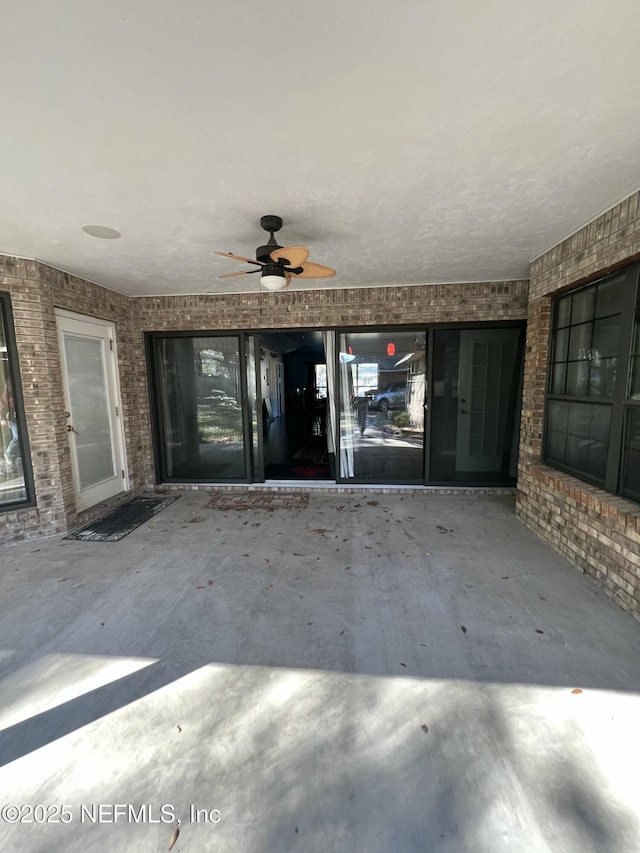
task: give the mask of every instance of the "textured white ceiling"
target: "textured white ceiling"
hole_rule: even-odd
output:
[[[312,260],[338,269],[335,279],[292,283],[292,288],[372,286],[527,277],[531,259],[640,186],[640,7],[637,0],[381,0],[113,0],[100,4],[79,0],[19,0],[2,6],[3,44],[0,59],[0,252],[39,259],[125,293],[143,295],[258,290],[258,275],[221,280],[216,276],[243,267],[213,254],[216,249],[251,255],[267,236],[258,226],[261,214],[276,213],[285,219],[279,242],[308,246]],[[87,224],[107,225],[123,233],[120,240],[99,240],[80,230]]]

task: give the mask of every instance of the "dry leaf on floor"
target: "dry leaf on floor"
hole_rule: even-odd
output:
[[[327,529],[319,528],[311,531],[312,534],[322,534],[326,532],[326,530]]]
[[[345,630],[343,628],[343,630],[339,632],[340,637],[341,636],[345,634]]]
[[[539,629],[535,629],[535,632],[539,634],[543,634],[544,632],[543,630]]]
[[[189,523],[196,523],[203,522],[205,518],[196,516],[196,517],[193,518],[189,520]]]
[[[178,837],[179,837],[180,831],[178,827],[176,827],[173,832],[169,843],[168,850],[171,850],[174,846],[177,841]]]
[[[207,582],[208,586],[213,585],[213,580],[209,579]]]
[[[421,727],[421,729],[425,734],[428,733],[428,726],[424,724],[422,724]]]
[[[64,577],[66,578],[59,579],[58,582],[59,583],[61,583],[71,578],[67,577]]]
[[[583,692],[582,689],[578,688],[574,688],[571,692],[573,694],[580,694]]]
[[[177,725],[177,729],[178,733],[181,733],[182,731],[182,727],[179,725]]]
[[[200,585],[196,586],[196,589],[203,589],[207,588],[203,585]]]
[[[266,588],[267,590],[271,590],[273,588],[273,584],[268,584]]]
[[[467,628],[463,625],[460,626],[463,633],[465,633],[467,632]]]
[[[400,664],[401,666],[406,668],[407,667],[406,663],[401,662]]]
[[[368,501],[367,504],[369,506],[377,506],[379,505],[379,501],[375,500],[371,500],[373,501]]]

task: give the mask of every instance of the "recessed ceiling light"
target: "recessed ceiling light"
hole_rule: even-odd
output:
[[[81,228],[86,233],[97,238],[108,239],[117,239],[121,237],[121,233],[114,229],[106,226],[96,225],[86,225]]]

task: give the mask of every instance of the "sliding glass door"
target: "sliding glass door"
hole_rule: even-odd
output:
[[[256,482],[303,479],[336,480],[341,483],[450,485],[463,484],[513,484],[516,478],[524,328],[475,326],[380,330],[244,333],[158,334],[149,336],[158,482]]]
[[[339,392],[339,478],[344,481],[380,483],[423,483],[424,426],[426,375],[426,332],[388,332],[352,332],[339,334],[338,372]]]

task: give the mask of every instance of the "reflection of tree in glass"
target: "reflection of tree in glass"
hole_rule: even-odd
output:
[[[199,441],[203,443],[243,442],[243,433],[242,412],[240,406],[231,398],[213,399],[215,400],[206,399],[198,402],[198,433]]]

